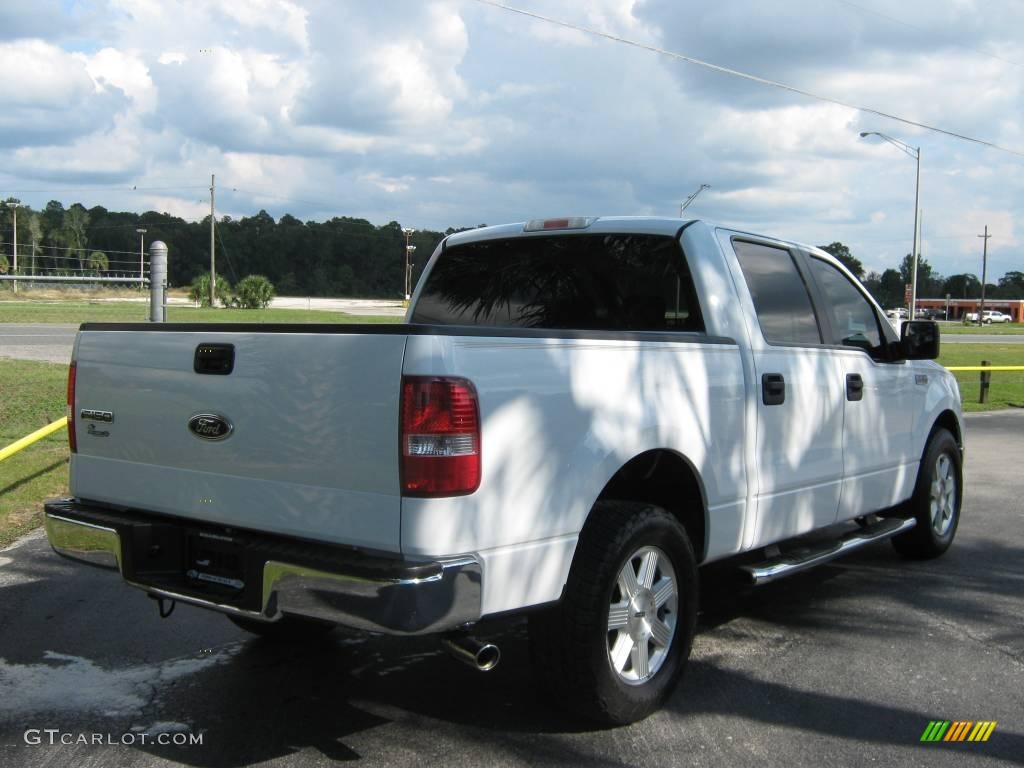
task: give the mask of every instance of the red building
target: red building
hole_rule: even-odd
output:
[[[961,320],[965,314],[979,311],[980,299],[940,299],[918,298],[917,303],[918,310],[927,308],[932,309],[948,310],[947,320]],[[1014,322],[1024,322],[1024,299],[985,299],[985,310],[997,310],[1010,315]]]

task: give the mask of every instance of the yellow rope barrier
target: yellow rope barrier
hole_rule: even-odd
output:
[[[49,435],[67,426],[67,418],[63,417],[58,420],[20,439],[0,450],[0,462]]]
[[[67,426],[66,416],[61,418],[0,450],[0,462],[49,435]],[[953,366],[946,369],[952,372],[1024,372],[1024,366]]]
[[[956,366],[954,367],[947,367],[947,370],[954,372],[995,372],[1002,371],[1006,372],[1015,371],[1017,372],[1024,371],[1024,366]]]

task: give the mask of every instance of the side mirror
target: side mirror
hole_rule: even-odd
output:
[[[925,321],[914,320],[903,323],[900,332],[900,349],[904,358],[910,360],[932,360],[938,358],[940,347],[940,335],[938,323],[931,321]]]

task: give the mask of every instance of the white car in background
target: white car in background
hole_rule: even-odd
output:
[[[982,321],[984,324],[1001,323],[1007,323],[1012,322],[1012,317],[1000,311],[992,310],[985,310],[982,314]],[[978,313],[974,312],[967,315],[968,322],[978,322]]]

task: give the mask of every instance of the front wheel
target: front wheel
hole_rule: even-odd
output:
[[[639,503],[606,501],[597,503],[580,538],[562,603],[530,617],[530,647],[543,684],[552,690],[560,702],[588,719],[612,725],[628,724],[647,717],[666,700],[685,669],[696,625],[697,581],[696,560],[684,527],[668,512],[658,507]]]
[[[943,554],[952,544],[959,522],[962,497],[962,467],[960,450],[952,434],[944,429],[938,429],[931,438],[923,458],[914,494],[907,505],[918,523],[913,529],[892,539],[893,547],[901,554],[907,557],[921,559],[935,558]]]

